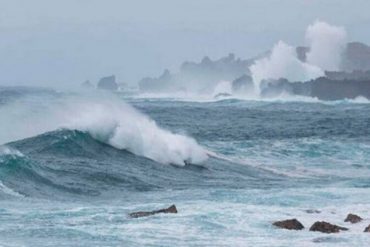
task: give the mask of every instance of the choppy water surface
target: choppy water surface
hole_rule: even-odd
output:
[[[2,144],[0,151],[0,246],[251,246],[366,246],[370,241],[370,236],[362,232],[369,223],[370,189],[370,104],[346,101],[337,102],[259,101],[228,100],[201,102],[128,97],[124,95],[109,96],[102,94],[59,93],[49,90],[14,88],[1,88],[0,93],[0,140]],[[324,220],[350,228],[350,231],[332,235],[309,232],[308,228],[317,220]],[[176,203],[179,213],[135,219],[128,218],[127,213],[134,211],[159,209]],[[271,227],[272,221],[297,217],[307,228],[302,231],[286,231]],[[366,218],[363,222],[353,225],[342,222],[350,211]],[[307,213],[310,208],[322,213]]]

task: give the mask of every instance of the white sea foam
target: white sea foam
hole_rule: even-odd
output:
[[[13,190],[6,186],[0,181],[0,191],[6,194],[17,197],[24,197],[24,196]]]
[[[15,149],[5,146],[0,146],[0,155],[7,155],[16,156],[23,157],[24,155],[19,151]]]

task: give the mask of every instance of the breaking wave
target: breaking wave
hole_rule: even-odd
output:
[[[137,155],[143,156],[163,164],[173,164],[182,166],[187,163],[200,164],[208,158],[206,150],[197,143],[194,139],[184,135],[174,133],[159,127],[156,122],[127,104],[118,99],[115,99],[113,95],[105,96],[99,95],[99,97],[85,96],[78,97],[72,96],[60,98],[56,100],[46,100],[35,101],[35,100],[19,102],[5,106],[0,109],[0,119],[4,127],[8,127],[9,131],[0,133],[0,143],[4,143],[37,135],[60,128],[64,128],[88,132],[91,136],[100,141],[119,149],[125,149]],[[23,127],[26,121],[28,128]]]

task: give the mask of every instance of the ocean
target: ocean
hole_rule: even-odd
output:
[[[41,88],[1,87],[0,95],[0,246],[237,246],[368,246],[370,235],[362,232],[370,222],[370,102],[363,99],[326,102],[307,98],[286,98],[263,100],[253,100],[226,98],[214,100],[143,96],[134,94],[98,92],[67,92]],[[307,230],[316,221],[326,221],[349,228],[349,231],[333,234],[324,234]],[[168,207],[173,204],[177,206],[178,214],[161,214],[140,218],[130,218],[127,214],[137,211],[149,211]],[[297,218],[306,227],[301,231],[280,230],[272,225],[273,221]],[[348,213],[360,214],[365,220],[355,225],[343,221]]]

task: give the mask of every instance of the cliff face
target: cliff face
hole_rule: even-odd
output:
[[[355,97],[362,96],[370,99],[370,80],[362,81],[364,80],[353,81],[355,80],[332,80],[328,78],[323,77],[317,79],[313,81],[307,82],[309,87],[311,91],[310,96],[318,98],[322,100],[340,100],[345,98],[350,99],[357,98]]]

